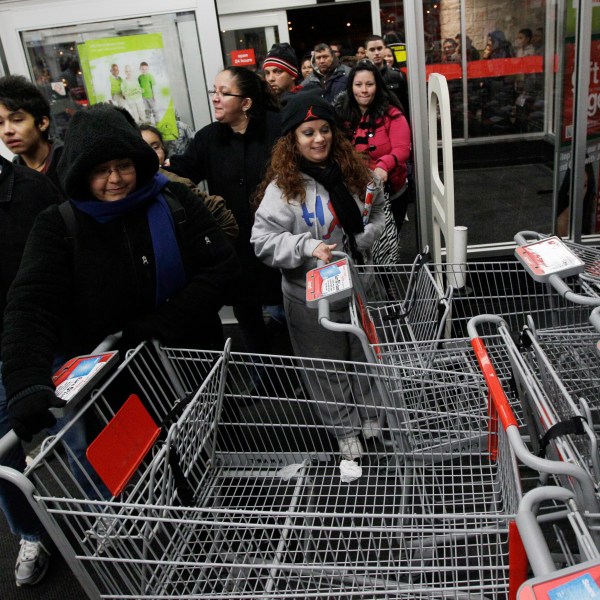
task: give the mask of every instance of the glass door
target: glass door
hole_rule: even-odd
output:
[[[283,42],[289,42],[288,22],[285,11],[276,12],[227,15],[219,17],[220,30],[225,64],[229,66],[234,65],[247,67],[254,70],[259,69],[268,51],[274,43]]]

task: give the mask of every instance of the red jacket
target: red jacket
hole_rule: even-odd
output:
[[[366,125],[364,119],[360,122],[353,137],[353,142],[356,150],[369,155],[371,169],[382,168],[388,173],[388,181],[391,195],[400,190],[406,181],[407,172],[406,163],[409,157],[411,144],[409,125],[402,112],[394,106],[390,106],[385,116],[376,123],[375,131],[371,131]]]

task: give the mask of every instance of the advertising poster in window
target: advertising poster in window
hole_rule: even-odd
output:
[[[93,40],[77,45],[90,104],[108,102],[128,110],[138,124],[147,123],[156,126],[161,132],[165,141],[177,139],[177,126],[166,62],[162,34],[142,34],[131,36],[115,37]]]

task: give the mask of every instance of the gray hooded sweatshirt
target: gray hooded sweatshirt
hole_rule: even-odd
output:
[[[306,198],[303,203],[298,200],[287,201],[275,181],[269,184],[256,214],[251,239],[257,257],[267,265],[282,270],[282,292],[289,300],[305,303],[306,287],[306,273],[317,266],[317,260],[312,256],[313,252],[320,243],[337,244],[336,251],[347,251],[344,233],[331,208],[329,195],[326,189],[312,178],[305,175]],[[371,262],[371,248],[384,230],[384,195],[382,182],[374,176],[376,183],[372,207],[368,222],[363,232],[355,236],[358,249],[363,255],[367,264]],[[355,201],[362,213],[364,206],[364,198],[358,198],[355,194]]]

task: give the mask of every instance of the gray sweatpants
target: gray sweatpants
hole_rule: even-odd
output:
[[[367,368],[353,369],[350,371],[325,372],[315,364],[316,368],[309,368],[301,373],[302,379],[310,399],[316,400],[318,416],[336,438],[341,439],[360,432],[362,420],[377,418],[377,390]],[[290,337],[296,357],[308,357],[306,363],[308,368],[311,363],[310,359],[326,359],[359,362],[365,362],[366,358],[360,342],[356,336],[339,332],[332,332],[318,324],[318,311],[284,297],[284,305]],[[341,323],[349,323],[350,319],[348,307],[341,310],[331,310],[330,320]]]

